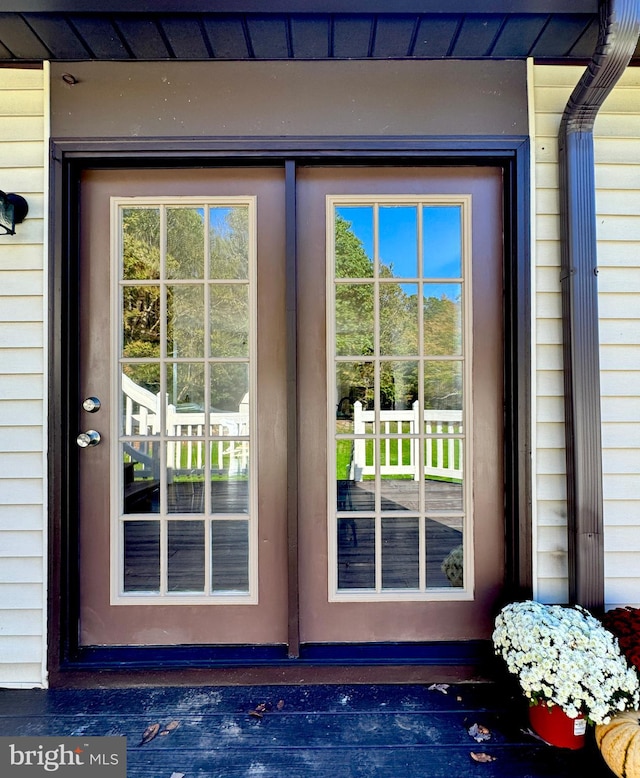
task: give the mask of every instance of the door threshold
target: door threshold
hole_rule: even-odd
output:
[[[121,688],[161,686],[191,686],[196,687],[219,686],[326,685],[355,684],[385,684],[389,685],[447,683],[489,683],[495,681],[494,677],[486,666],[466,665],[453,665],[315,666],[296,665],[288,667],[239,667],[203,669],[195,668],[140,670],[61,670],[50,674],[49,683],[50,688]]]
[[[285,644],[240,645],[98,646],[84,646],[77,649],[74,657],[66,662],[65,669],[115,670],[122,668],[152,670],[158,667],[179,669],[184,667],[205,669],[256,666],[353,665],[453,665],[482,662],[492,655],[491,641],[486,640],[462,641],[311,643],[301,643],[299,656],[290,656]]]
[[[490,641],[442,641],[429,643],[301,644],[300,657],[288,657],[286,646],[206,646],[134,647],[85,647],[80,650],[76,659],[50,674],[51,686],[88,686],[211,685],[353,683],[423,683],[477,681],[490,678],[493,656]]]

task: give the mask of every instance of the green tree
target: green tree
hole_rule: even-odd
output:
[[[204,275],[204,208],[179,208],[167,208],[166,212],[167,224],[167,241],[166,274],[169,279],[202,279]]]
[[[238,206],[231,208],[211,209],[220,215],[210,226],[209,234],[210,246],[210,270],[211,278],[218,279],[246,279],[248,275],[249,243],[249,214],[247,206]]]
[[[338,215],[335,224],[335,275],[337,279],[372,279],[367,283],[337,283],[336,288],[335,313],[336,321],[336,354],[344,356],[371,356],[374,352],[374,335],[373,260],[368,257],[360,240],[350,229],[351,224]]]
[[[425,334],[424,332],[425,354],[433,356],[448,356],[460,354],[460,301],[455,301],[443,294],[439,297],[429,297],[425,299],[424,308]]]
[[[177,405],[187,403],[205,408],[211,404],[223,410],[236,410],[248,390],[246,362],[218,363],[212,366],[210,399],[204,397],[204,360],[206,356],[245,359],[249,356],[249,307],[247,283],[230,283],[233,279],[247,282],[249,256],[248,207],[238,206],[230,208],[213,208],[218,217],[209,226],[210,264],[209,277],[214,280],[229,280],[229,283],[210,285],[210,312],[204,309],[205,257],[204,208],[169,207],[166,211],[166,244],[165,259],[167,331],[166,357],[193,358],[194,362],[174,363],[169,378],[171,399]],[[122,214],[123,248],[123,279],[137,282],[123,287],[123,357],[154,360],[147,363],[125,365],[124,370],[138,384],[155,393],[163,391],[159,384],[159,367],[161,355],[161,248],[160,208],[128,208]],[[210,344],[204,344],[205,320],[208,315],[210,323]]]
[[[123,356],[133,358],[157,358],[160,354],[160,289],[157,283],[160,273],[160,218],[158,209],[140,209],[124,209],[122,219],[123,261],[123,279],[140,283],[123,287],[122,299]],[[125,372],[137,383],[155,394],[160,391],[158,370],[155,364],[125,366]]]
[[[428,408],[447,409],[462,409],[462,377],[461,362],[454,358],[461,354],[461,313],[460,302],[443,295],[439,297],[429,297],[424,300],[424,330],[425,352],[427,356],[453,357],[453,360],[427,361],[425,368],[425,403]]]
[[[418,317],[422,315],[424,324],[424,356],[453,357],[453,360],[428,360],[425,366],[424,390],[426,407],[453,409],[461,407],[461,363],[457,358],[460,354],[460,302],[444,295],[427,297],[421,302],[414,287],[396,281],[392,262],[386,263],[381,260],[379,271],[379,340],[381,358],[389,357],[391,361],[383,361],[380,376],[380,401],[382,409],[410,407],[419,395],[418,360],[394,361],[395,356],[418,356]],[[337,215],[335,223],[336,300],[335,304],[336,326],[336,355],[341,356],[354,356],[353,362],[340,364],[337,377],[340,400],[348,399],[347,407],[360,399],[370,408],[373,404],[373,363],[361,359],[374,356],[374,311],[373,284],[363,280],[373,278],[373,261],[367,254],[360,239],[353,233],[351,223]],[[347,410],[343,402],[338,410],[343,415]],[[359,279],[360,283],[348,283],[349,279]]]
[[[358,358],[374,356],[374,334],[373,261],[367,254],[361,241],[351,229],[351,223],[336,214],[335,225],[335,277],[346,282],[336,284],[335,299],[336,340],[335,351],[337,355],[354,357],[353,362],[340,364],[337,375],[339,399],[339,414],[348,418],[353,412],[353,403],[358,400],[373,408],[374,375],[372,362],[363,361]],[[347,283],[346,279],[371,279],[365,283]]]
[[[249,275],[249,212],[247,206],[235,206],[230,208],[217,209],[216,218],[212,221],[209,231],[210,253],[210,278],[220,280],[229,280],[230,283],[212,284],[210,319],[211,329],[210,352],[213,357],[246,359],[249,355],[250,318],[249,291],[247,284],[230,282],[246,280]],[[219,362],[212,367],[212,405],[220,410],[237,410],[248,389],[248,370],[246,362]]]

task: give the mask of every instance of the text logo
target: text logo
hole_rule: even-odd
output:
[[[35,778],[53,774],[58,778],[126,778],[126,737],[33,737],[0,737],[0,775],[4,778]]]

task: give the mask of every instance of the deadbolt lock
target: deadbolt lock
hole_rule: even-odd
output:
[[[95,413],[99,411],[101,407],[101,401],[96,397],[88,397],[83,401],[82,406],[83,410],[89,413]]]

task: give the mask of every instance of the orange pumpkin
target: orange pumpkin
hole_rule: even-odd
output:
[[[596,742],[605,761],[618,778],[640,778],[640,711],[634,710],[620,713],[614,716],[608,724],[603,724],[595,726],[595,734]]]

